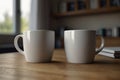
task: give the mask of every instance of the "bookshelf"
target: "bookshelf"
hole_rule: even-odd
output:
[[[66,5],[66,12],[65,10],[62,12],[58,11],[61,9],[57,9],[59,10],[55,13],[53,13],[53,16],[58,17],[74,16],[83,15],[89,15],[96,14],[107,13],[120,12],[120,2],[119,0],[119,5],[117,1],[115,5],[115,2],[110,2],[112,1],[116,1],[114,0],[64,0],[64,5],[65,3]],[[69,7],[70,9],[70,2],[72,7],[70,11]],[[83,7],[78,5],[82,5],[83,2]],[[84,1],[80,3],[79,1]],[[65,7],[65,4],[64,7],[61,8],[64,8]],[[91,6],[94,5],[96,6]]]

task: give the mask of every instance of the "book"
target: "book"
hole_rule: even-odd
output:
[[[112,35],[112,29],[111,28],[107,28],[106,31],[106,36],[111,37]]]
[[[90,0],[90,8],[93,9],[97,9],[98,7],[98,0]]]
[[[116,59],[120,59],[120,54],[117,53],[117,54],[106,52],[102,51],[98,54],[101,55],[109,57]]]
[[[106,47],[101,51],[112,53],[119,53],[120,55],[120,47]]]
[[[115,37],[119,37],[119,28],[117,27],[113,28],[112,29],[112,36]]]
[[[120,47],[105,47],[99,54],[101,55],[110,57],[120,59]]]
[[[103,8],[107,6],[107,1],[105,0],[100,0],[100,7]]]

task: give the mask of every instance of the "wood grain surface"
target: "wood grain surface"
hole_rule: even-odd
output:
[[[94,63],[90,64],[73,64],[67,63],[64,50],[62,49],[58,49],[54,51],[54,53],[53,58],[51,63],[29,63],[25,61],[24,56],[18,53],[12,53],[0,54],[0,80],[120,80],[120,60],[118,59],[114,59],[98,55],[96,57],[94,61]]]

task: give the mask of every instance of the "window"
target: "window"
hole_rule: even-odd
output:
[[[12,34],[16,31],[14,31],[15,29],[13,28],[15,28],[13,24],[14,24],[13,21],[13,19],[15,15],[14,16],[13,11],[14,13],[13,8],[17,7],[20,7],[21,9],[20,13],[21,11],[21,26],[20,31],[23,32],[28,29],[29,23],[30,8],[31,0],[20,0],[20,3],[19,3],[19,0],[16,0],[16,2],[18,2],[17,4],[21,4],[19,6],[17,5],[14,7],[13,7],[14,3],[13,5],[14,0],[0,0],[0,34]],[[18,9],[20,8],[16,8]]]
[[[30,4],[31,0],[0,0],[0,52],[16,51],[15,50],[15,49],[13,44],[15,35],[28,29],[29,21],[30,8]]]
[[[14,33],[13,20],[12,21],[13,17],[13,0],[0,0],[0,34],[13,34]]]

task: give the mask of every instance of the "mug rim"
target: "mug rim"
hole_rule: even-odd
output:
[[[96,32],[96,30],[92,30],[84,29],[75,29],[71,30],[66,30],[63,32],[67,32],[76,31],[92,31]]]

